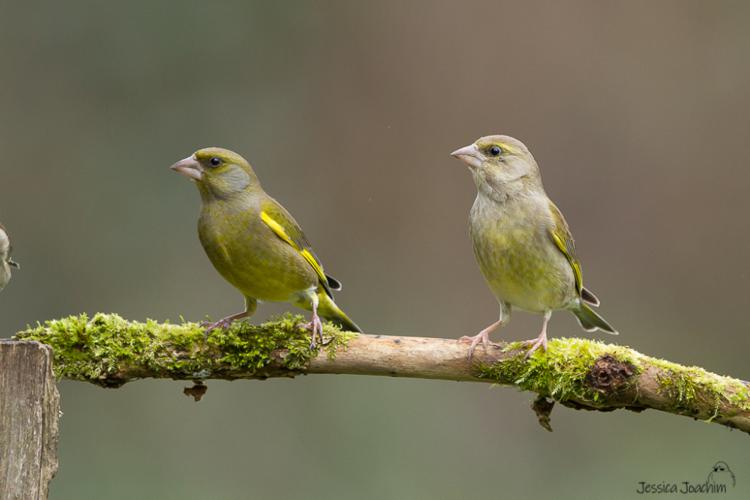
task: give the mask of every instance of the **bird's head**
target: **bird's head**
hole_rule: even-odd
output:
[[[504,192],[527,186],[542,186],[538,167],[535,160],[526,146],[520,141],[510,136],[498,135],[480,137],[472,144],[454,151],[451,155],[465,163],[469,168],[480,192],[487,189]]]
[[[209,147],[197,151],[192,155],[172,165],[171,169],[195,181],[204,199],[221,198],[226,198],[254,187],[259,187],[259,181],[250,164],[240,155],[230,150],[214,147]]]

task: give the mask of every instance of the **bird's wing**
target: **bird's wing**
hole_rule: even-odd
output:
[[[299,225],[289,213],[286,209],[273,199],[270,199],[262,204],[260,216],[262,220],[278,237],[297,251],[308,263],[316,273],[327,294],[332,297],[331,289],[341,290],[341,284],[333,278],[327,276],[324,272],[323,267]]]
[[[576,289],[580,297],[583,293],[582,274],[580,263],[575,254],[575,244],[566,221],[561,213],[554,203],[550,201],[549,204],[552,217],[552,226],[548,230],[551,238],[555,245],[563,254],[571,265],[574,274]],[[592,300],[598,304],[598,299],[586,290],[587,294],[591,296]]]

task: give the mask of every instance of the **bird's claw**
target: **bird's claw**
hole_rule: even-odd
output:
[[[318,317],[314,316],[311,321],[302,325],[305,330],[311,331],[311,341],[309,346],[310,350],[314,350],[316,346],[316,341],[315,339],[317,334],[321,346],[324,346],[328,344],[324,340],[322,332],[323,328],[322,323]]]
[[[474,352],[479,343],[481,342],[486,353],[491,343],[489,340],[489,333],[484,331],[483,331],[478,334],[474,336],[464,336],[458,339],[458,342],[470,342],[467,358],[470,362],[473,358]]]
[[[541,347],[543,352],[547,352],[547,340],[546,335],[537,337],[536,339],[528,340],[523,342],[524,345],[530,345],[530,348],[525,355],[525,359],[529,359],[534,352]]]
[[[229,327],[233,321],[232,319],[224,318],[215,322],[205,321],[201,322],[200,326],[204,328],[204,337],[207,338],[212,331],[218,328],[225,329]]]

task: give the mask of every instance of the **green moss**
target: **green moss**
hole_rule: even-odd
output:
[[[733,407],[742,410],[750,410],[750,389],[739,380],[713,374],[699,367],[687,367],[661,359],[649,358],[649,364],[660,370],[656,378],[662,391],[677,402],[675,409],[695,408],[699,406],[713,408],[713,414],[711,420],[720,414],[720,409],[725,402]]]
[[[550,341],[546,352],[536,351],[528,360],[525,358],[526,350],[521,343],[508,344],[506,352],[518,351],[518,354],[507,360],[479,367],[479,377],[490,379],[502,384],[514,384],[525,390],[533,391],[543,396],[551,397],[559,401],[564,401],[572,398],[596,402],[601,396],[599,392],[592,389],[586,379],[596,359],[604,355],[608,354],[618,361],[630,363],[638,370],[638,364],[635,352],[625,347],[613,346],[589,340],[574,338],[558,338]]]
[[[602,401],[607,392],[595,386],[589,378],[596,361],[606,355],[633,367],[636,374],[648,368],[657,368],[656,378],[660,391],[672,401],[674,411],[710,421],[718,417],[728,417],[732,413],[750,411],[750,387],[739,380],[710,373],[700,367],[687,367],[663,360],[644,356],[626,347],[607,345],[587,339],[552,339],[547,352],[536,351],[529,360],[525,359],[526,347],[519,343],[508,344],[502,351],[516,354],[507,360],[479,367],[479,376],[503,384],[511,384],[563,402],[570,399],[593,406]]]
[[[730,390],[728,401],[733,405],[745,411],[750,411],[750,390],[747,385],[733,379],[729,379],[727,385]]]
[[[309,350],[310,333],[299,326],[304,321],[301,316],[287,315],[259,325],[241,321],[233,323],[228,329],[216,329],[206,338],[202,327],[198,323],[183,322],[179,324],[161,323],[151,320],[144,323],[127,321],[116,314],[98,314],[90,318],[85,314],[46,322],[19,332],[14,338],[25,340],[37,340],[53,347],[55,359],[54,369],[57,377],[91,381],[108,385],[118,385],[142,373],[177,378],[229,378],[234,374],[255,375],[262,376],[267,369],[302,370],[312,357],[318,354],[319,347]],[[326,324],[323,330],[328,342],[324,348],[329,356],[334,357],[337,349],[345,349],[348,341],[357,334],[341,331],[335,326]]]
[[[521,341],[512,341],[514,342],[509,342],[504,345],[501,352],[505,352],[518,351],[524,350],[529,346],[525,342]]]

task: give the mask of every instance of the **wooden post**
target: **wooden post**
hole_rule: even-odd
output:
[[[59,395],[52,369],[52,351],[50,347],[34,341],[20,341],[0,340],[0,500],[46,500],[48,493],[48,484],[57,471],[58,420],[60,413]]]

